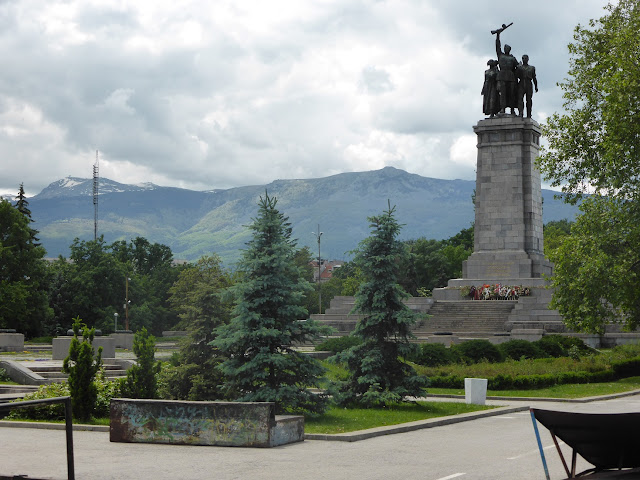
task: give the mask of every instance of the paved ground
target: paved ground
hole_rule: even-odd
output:
[[[107,432],[74,432],[76,479],[279,479],[397,479],[446,480],[499,479],[545,479],[528,411],[519,412],[412,432],[385,436],[352,443],[313,440],[271,449],[178,446],[110,443]],[[66,479],[65,431],[15,428],[0,428],[0,475],[27,475],[31,478]],[[586,404],[527,402],[535,406],[557,410],[608,413],[640,411],[640,395]],[[564,478],[562,466],[556,455],[548,432],[541,427],[552,479]]]

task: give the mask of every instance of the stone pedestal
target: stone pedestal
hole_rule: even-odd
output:
[[[481,120],[474,128],[478,141],[474,243],[474,253],[463,265],[463,278],[496,281],[507,279],[539,278],[552,273],[552,266],[543,254],[543,231],[541,181],[540,174],[534,164],[538,154],[541,130],[537,122],[530,119],[511,116]]]
[[[448,284],[449,289],[482,284],[522,285],[528,287],[544,287],[548,283],[543,277],[552,275],[552,265],[544,256],[541,180],[540,174],[535,165],[540,145],[540,126],[531,119],[508,115],[479,121],[474,128],[478,141],[474,243],[474,252],[462,265],[462,279],[451,279]],[[457,295],[446,289],[435,289],[433,296],[435,300],[451,300]]]
[[[20,352],[24,350],[24,335],[22,334],[8,331],[6,332],[0,332],[0,352]]]
[[[73,337],[69,336],[63,336],[61,337],[57,337],[52,340],[52,360],[63,360],[68,356],[70,344]],[[103,347],[102,358],[115,358],[115,339],[108,337],[94,337],[92,345],[93,346],[94,354],[99,347]]]
[[[114,339],[115,344],[115,348],[124,348],[122,349],[132,350],[133,346],[134,332],[127,330],[119,330],[114,333],[110,334],[110,337]]]

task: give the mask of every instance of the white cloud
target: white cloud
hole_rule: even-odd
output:
[[[527,52],[537,69],[540,91],[534,98],[534,118],[541,120],[561,107],[561,94],[555,84],[567,74],[567,45],[575,24],[603,14],[601,0],[569,0],[560,3],[542,0],[534,8],[505,0],[467,0],[456,2],[405,0],[353,0],[202,1],[35,0],[0,3],[0,50],[5,66],[0,82],[0,153],[3,159],[0,191],[13,191],[22,180],[30,193],[68,175],[90,178],[96,148],[105,156],[102,174],[124,183],[149,182],[193,188],[219,188],[269,182],[277,178],[320,177],[344,171],[372,169],[390,165],[427,176],[474,179],[475,142],[471,127],[482,117],[480,92],[486,60],[496,54],[490,30],[507,19],[515,23],[504,35],[517,56]]]

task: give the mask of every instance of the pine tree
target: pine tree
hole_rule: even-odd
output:
[[[362,343],[342,353],[339,358],[346,362],[350,375],[335,394],[335,399],[342,404],[357,404],[365,406],[383,406],[423,395],[427,379],[418,375],[413,368],[402,360],[414,349],[409,341],[413,336],[409,328],[415,323],[415,316],[402,301],[407,295],[398,284],[398,266],[406,252],[402,243],[396,240],[401,228],[394,216],[395,208],[390,208],[381,215],[369,218],[372,235],[361,242],[354,261],[361,270],[363,279],[357,292],[354,312],[363,315],[352,334],[363,339]]]
[[[21,213],[28,219],[29,223],[33,223],[34,221],[32,218],[30,209],[28,207],[29,203],[26,199],[23,183],[21,183],[19,189],[18,195],[19,196],[15,197],[16,202],[15,207]],[[40,246],[38,242],[39,240],[36,236],[38,231],[29,227],[30,234],[31,240],[34,246]]]
[[[315,321],[299,319],[306,318],[307,312],[303,306],[304,294],[312,289],[310,283],[302,278],[301,269],[293,262],[296,251],[295,241],[291,239],[291,227],[287,219],[276,207],[277,199],[266,194],[259,200],[259,213],[250,227],[253,233],[240,263],[241,281],[232,288],[238,300],[230,324],[217,328],[217,337],[212,343],[228,358],[219,366],[227,379],[230,395],[241,401],[275,401],[277,412],[322,411],[327,403],[325,397],[311,393],[307,388],[316,386],[324,371],[318,361],[295,350],[293,346],[319,336],[323,330]]]
[[[77,316],[73,324],[74,335],[70,342],[69,355],[64,359],[62,371],[69,375],[68,381],[72,405],[73,416],[79,420],[84,421],[89,420],[95,410],[97,398],[97,388],[94,381],[96,376],[102,365],[102,347],[99,347],[95,357],[92,345],[95,334],[95,328],[88,329]],[[83,335],[80,341],[79,335]]]

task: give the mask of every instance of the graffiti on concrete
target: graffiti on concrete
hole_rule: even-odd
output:
[[[271,426],[275,423],[273,404],[265,403],[199,402],[166,401],[150,400],[145,401],[113,399],[111,407],[111,441],[166,443],[203,445],[268,446]]]

